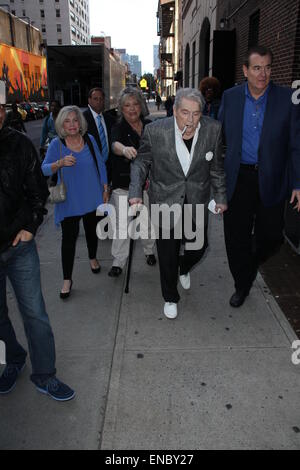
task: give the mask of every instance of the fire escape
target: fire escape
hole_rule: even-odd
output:
[[[159,54],[160,58],[160,72],[161,94],[166,95],[170,93],[174,83],[174,64],[175,42],[175,34],[174,30],[175,18],[175,0],[159,0],[158,11],[157,15],[158,19],[158,36],[160,36]]]

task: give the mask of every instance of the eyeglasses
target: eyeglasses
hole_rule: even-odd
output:
[[[270,65],[263,66],[255,65],[256,66],[251,66],[251,68],[254,72],[258,74],[262,72],[263,70],[265,73],[266,74],[270,74],[272,69],[272,66]]]

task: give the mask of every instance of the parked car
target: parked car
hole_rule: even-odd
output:
[[[27,112],[26,121],[33,120],[37,119],[35,110],[34,109],[29,102],[22,102],[24,103],[20,103],[20,107],[23,109]]]
[[[48,103],[38,103],[38,106],[42,113],[42,116],[45,117],[49,114],[49,107]]]
[[[38,103],[34,102],[32,102],[30,103],[34,110],[35,111],[36,119],[42,119],[44,116],[43,110],[39,107]]]

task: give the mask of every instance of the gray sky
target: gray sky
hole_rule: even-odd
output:
[[[106,36],[111,36],[112,40],[112,47],[117,48],[125,48],[130,55],[139,55],[142,65],[143,73],[148,72],[153,73],[153,45],[159,44],[159,38],[157,35],[156,11],[157,13],[158,0],[90,0],[90,15],[91,35],[97,36],[103,31]]]

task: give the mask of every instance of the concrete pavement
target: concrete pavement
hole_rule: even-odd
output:
[[[60,248],[60,233],[54,227],[51,212],[37,238],[41,261],[43,289],[56,340],[58,376],[76,389],[77,397],[73,402],[60,404],[38,393],[29,381],[30,361],[11,394],[0,399],[0,449],[7,449],[293,449],[300,449],[300,414],[299,401],[300,367],[291,363],[291,344],[296,336],[260,277],[243,307],[235,311],[227,303],[233,288],[223,245],[222,222],[218,217],[211,217],[210,248],[205,258],[192,274],[192,286],[189,292],[182,291],[178,318],[173,321],[167,320],[162,313],[163,302],[160,291],[158,267],[147,267],[139,242],[135,247],[130,294],[123,294],[124,275],[115,281],[107,276],[111,262],[109,241],[99,243],[99,256],[102,266],[102,273],[94,276],[90,271],[83,234],[78,241],[72,296],[63,303],[58,296],[61,285]],[[26,345],[15,301],[10,290],[8,296],[10,312],[20,341]]]
[[[181,291],[182,297],[179,307],[179,317],[174,321],[167,320],[162,313],[162,300],[160,294],[158,267],[155,274],[145,269],[142,252],[135,252],[131,294],[123,299],[110,383],[101,447],[105,449],[300,449],[299,425],[300,421],[299,400],[300,368],[291,363],[291,342],[297,338],[259,275],[248,300],[241,309],[235,310],[229,306],[228,301],[233,289],[224,250],[221,219],[211,217],[210,249],[204,260],[192,274],[192,286],[189,292]]]

